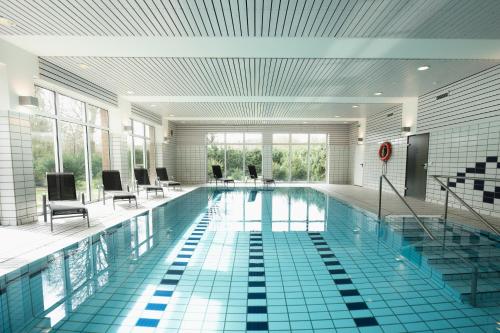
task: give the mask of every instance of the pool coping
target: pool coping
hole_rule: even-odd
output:
[[[50,255],[67,247],[77,243],[89,237],[91,237],[110,228],[114,227],[128,220],[132,219],[145,213],[179,198],[203,186],[198,185],[192,186],[194,187],[183,188],[182,193],[180,193],[174,197],[167,197],[156,202],[152,202],[153,206],[141,208],[132,211],[125,211],[125,216],[117,219],[105,225],[101,223],[92,226],[88,229],[84,229],[80,231],[75,235],[68,236],[63,238],[54,240],[56,244],[48,242],[38,247],[28,249],[16,256],[0,262],[0,279],[21,269],[27,265]],[[11,263],[8,267],[2,268],[7,263]],[[26,259],[20,260],[22,256],[26,256]],[[8,226],[7,228],[11,229],[16,228]],[[87,230],[93,230],[89,234]],[[98,204],[101,202],[97,202],[93,204]]]

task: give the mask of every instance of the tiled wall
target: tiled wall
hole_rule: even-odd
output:
[[[0,111],[0,225],[16,225],[34,222],[36,217],[35,189],[32,156],[29,115],[11,111]]]
[[[385,141],[391,142],[392,146],[392,155],[387,164],[387,177],[401,194],[404,194],[406,169],[407,138],[401,134],[402,114],[402,106],[400,105],[391,108],[367,118],[365,140],[363,179],[363,186],[372,189],[378,189],[380,176],[382,172],[383,163],[378,156],[378,151],[381,143]],[[382,189],[385,191],[392,191],[386,184]]]
[[[179,181],[186,183],[204,183],[206,180],[206,152],[205,139],[206,133],[213,132],[259,132],[263,134],[263,177],[272,177],[272,133],[328,133],[329,141],[329,182],[345,184],[349,183],[349,145],[348,141],[349,129],[349,125],[340,124],[338,125],[313,125],[309,127],[305,127],[300,125],[249,125],[245,126],[241,125],[228,126],[216,125],[211,126],[207,125],[183,125],[177,124],[175,137],[176,143],[176,175]]]
[[[176,152],[176,176],[178,181],[187,184],[198,184],[206,182],[206,147],[203,145],[190,145],[178,144]]]
[[[350,149],[349,145],[330,145],[329,150],[330,157],[329,160],[329,183],[336,184],[349,184],[349,169]]]
[[[471,177],[500,179],[500,107],[500,98],[498,92],[500,88],[500,66],[496,66],[427,94],[419,97],[418,122],[418,133],[430,132],[428,175],[473,176]],[[496,183],[488,181],[450,179],[450,187],[472,207],[487,215],[500,216],[500,182]],[[445,194],[432,178],[428,176],[426,200],[431,202],[444,203]],[[457,207],[461,205],[450,197],[450,205]],[[447,97],[438,99],[435,97],[448,93]]]

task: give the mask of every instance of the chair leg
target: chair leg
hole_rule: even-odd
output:
[[[47,210],[46,195],[43,195],[42,198],[43,204],[42,202],[43,206],[43,211],[44,220],[45,224],[47,221]]]
[[[87,221],[88,228],[90,228],[90,224],[88,210],[86,210],[86,213],[85,213]]]
[[[113,198],[113,210],[115,210],[115,198]]]
[[[138,207],[137,202],[137,198],[135,198],[135,202],[136,210]]]
[[[106,202],[105,199],[105,193],[103,190],[103,204],[104,206]]]
[[[52,210],[50,213],[50,218],[51,232],[53,232],[53,221]]]

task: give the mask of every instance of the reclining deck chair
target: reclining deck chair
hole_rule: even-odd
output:
[[[170,180],[168,176],[167,169],[164,167],[158,167],[160,168],[156,168],[156,173],[158,182],[161,186],[165,186],[168,190],[169,187],[173,187],[173,188],[177,187],[181,190],[181,185],[178,181]]]
[[[134,199],[136,208],[137,208],[137,198],[135,194],[131,192],[127,184],[127,191],[124,192],[119,171],[115,170],[102,170],[102,179],[103,183],[102,187],[103,199],[103,203],[105,206],[106,194],[111,195],[113,205],[113,209],[115,209],[115,201],[122,200],[128,200],[130,205],[132,199],[133,201]]]
[[[50,212],[50,217],[51,233],[53,230],[53,219],[58,218],[62,218],[65,216],[77,216],[81,215],[87,222],[88,227],[90,227],[90,223],[87,209],[84,205],[85,199],[83,192],[81,195],[81,204],[77,199],[75,180],[73,173],[46,173],[48,194],[43,196],[43,207],[44,221],[47,222],[47,207]],[[47,195],[48,197],[48,204],[47,201]]]
[[[149,173],[148,175],[148,170],[143,168],[135,168],[134,170],[134,174],[136,182],[136,185],[137,195],[139,195],[140,188],[146,191],[147,199],[148,197],[149,192],[155,192],[155,195],[157,195],[159,190],[162,194],[164,198],[164,193],[163,188],[162,186],[152,185],[150,184]]]
[[[267,185],[273,184],[276,186],[275,180],[270,178],[259,178],[257,172],[256,167],[253,165],[248,165],[248,169],[249,173],[251,179],[254,180],[254,184],[256,187],[256,181],[260,179],[264,185],[269,186]]]
[[[228,185],[226,184],[233,183],[233,188],[235,185],[235,183],[233,179],[228,178],[224,178],[222,172],[220,165],[212,165],[212,170],[216,183],[216,187],[218,184],[218,182],[224,182],[222,183],[226,186]]]

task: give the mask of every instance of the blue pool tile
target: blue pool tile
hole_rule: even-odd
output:
[[[354,318],[354,321],[358,327],[370,326],[374,326],[378,325],[378,324],[377,320],[373,317],[363,317],[359,318]]]
[[[176,256],[179,258],[191,258],[191,255],[184,254],[180,254]]]
[[[166,304],[152,303],[148,303],[146,307],[146,310],[160,311],[164,311],[165,310],[167,306]]]
[[[171,297],[173,293],[172,291],[160,290],[158,290],[154,292],[154,296],[167,297]]]
[[[157,319],[151,319],[143,318],[139,318],[137,322],[136,321],[136,326],[147,327],[157,327],[159,322],[159,320]]]
[[[160,283],[160,284],[165,285],[177,285],[179,281],[180,280],[172,279],[162,279]]]
[[[188,262],[182,262],[176,261],[171,264],[174,266],[187,266],[188,264]]]
[[[347,289],[345,290],[341,290],[339,291],[342,297],[343,296],[356,296],[360,295],[358,290],[356,289]]]

